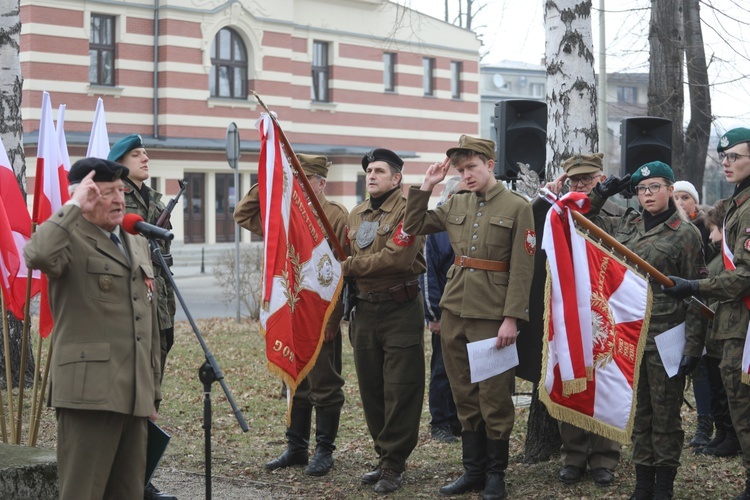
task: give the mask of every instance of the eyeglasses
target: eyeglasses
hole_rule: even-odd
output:
[[[750,157],[750,155],[747,155],[735,153],[728,153],[720,152],[718,155],[721,162],[725,159],[731,164],[737,161],[738,158],[743,157]]]
[[[595,178],[599,178],[601,175],[581,175],[574,178],[567,178],[565,182],[566,186],[571,186],[580,185],[585,186],[591,184]]]
[[[634,188],[636,194],[639,195],[645,194],[647,190],[651,193],[658,193],[662,186],[670,186],[667,184],[653,183],[648,185],[644,186],[639,185]]]

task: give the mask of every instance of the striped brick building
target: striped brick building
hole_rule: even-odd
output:
[[[333,161],[326,193],[351,208],[365,196],[363,173],[359,163],[363,153],[376,146],[397,150],[406,160],[404,184],[419,184],[429,163],[439,160],[462,133],[479,134],[479,44],[475,34],[384,0],[21,0],[21,63],[24,80],[22,111],[29,188],[32,192],[42,92],[50,91],[55,118],[58,104],[66,104],[65,129],[72,162],[85,154],[97,99],[103,97],[111,143],[130,133],[141,133],[149,153],[153,187],[171,198],[178,191],[178,178],[188,180],[188,193],[172,219],[177,239],[189,244],[234,241],[232,214],[236,196],[232,171],[226,162],[225,141],[228,123],[236,122],[241,138],[239,197],[249,188],[256,175],[259,143],[254,125],[262,109],[251,92],[255,91],[277,116],[296,152],[324,154]]]

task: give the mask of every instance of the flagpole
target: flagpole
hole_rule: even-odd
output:
[[[666,276],[599,227],[589,220],[581,213],[574,210],[569,210],[576,223],[602,242],[622,255],[637,267],[643,270],[656,281],[660,284],[668,288],[675,286],[674,282]],[[688,303],[697,307],[703,315],[709,318],[713,318],[714,311],[694,297],[690,297]]]
[[[19,373],[19,387],[17,419],[16,437],[18,442],[15,444],[20,444],[22,425],[23,406],[25,382],[26,356],[26,351],[28,343],[27,337],[28,335],[28,322],[23,322],[22,329],[21,358]]]
[[[341,261],[346,260],[346,254],[323,210],[319,200],[314,193],[294,151],[287,139],[284,132],[273,113],[270,111],[255,91],[251,91],[259,103],[265,110],[274,123],[278,128],[280,141],[294,169],[298,179],[305,192],[308,194],[308,198],[317,214],[320,221],[326,233],[337,258]]]
[[[12,392],[12,376],[10,358],[9,326],[7,319],[7,312],[3,295],[1,308],[3,319],[4,341],[5,364],[6,370],[6,386],[8,394],[9,418],[11,441],[13,444],[17,444],[14,421],[14,412]]]
[[[41,419],[41,413],[43,406],[51,363],[53,351],[53,338],[54,332],[51,332],[49,336],[50,345],[48,350],[47,359],[40,389],[39,403],[38,403],[34,420],[34,425],[33,429],[30,429],[30,446],[35,447],[39,430],[39,423]],[[41,341],[41,335],[40,337],[40,343]]]

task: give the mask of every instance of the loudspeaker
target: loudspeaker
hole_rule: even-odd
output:
[[[496,161],[494,172],[495,177],[502,180],[514,180],[518,174],[517,162],[527,164],[544,179],[546,159],[546,141],[547,105],[544,101],[526,100],[505,100],[495,103]]]
[[[661,161],[671,166],[672,152],[672,120],[654,117],[632,117],[623,119],[620,126],[621,160],[621,176],[632,173],[643,164],[653,161]]]

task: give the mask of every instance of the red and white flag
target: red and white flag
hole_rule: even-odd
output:
[[[269,369],[284,379],[292,394],[314,364],[324,337],[324,328],[339,296],[342,285],[341,267],[331,250],[280,145],[278,125],[264,112],[256,124],[260,132],[261,146],[258,172],[260,209],[264,238],[264,263],[260,317],[261,329],[266,341],[266,353]]]
[[[58,142],[58,146],[62,163],[67,173],[70,172],[71,164],[68,151],[67,143],[64,130],[64,120],[66,105],[64,104],[59,106],[58,117],[56,124],[56,131]]]
[[[31,218],[4,146],[0,138],[0,258],[2,289],[7,309],[11,311],[19,320],[23,320],[26,300],[26,291],[28,280],[28,270],[23,255],[23,250],[31,235]],[[40,280],[41,274],[38,270],[32,273],[31,298],[40,292],[41,285]]]
[[[107,159],[110,151],[110,146],[106,122],[104,107],[102,98],[98,98],[94,120],[92,126],[86,157],[93,157],[103,159]]]
[[[748,325],[748,329],[744,346],[742,360],[742,372],[741,379],[743,383],[750,385],[750,325]],[[722,256],[725,270],[735,270],[736,266],[733,261],[734,257],[733,253],[726,243],[726,227],[722,227]],[[742,300],[745,306],[750,310],[750,296],[746,296],[742,298]]]
[[[550,267],[545,305],[545,323],[546,341],[544,346],[542,379],[539,387],[540,398],[554,418],[625,444],[630,443],[635,407],[638,372],[647,335],[651,304],[651,291],[646,279],[622,263],[607,250],[577,231],[569,210],[587,211],[588,207],[580,193],[571,193],[557,202],[549,212],[543,240]],[[565,384],[574,379],[577,385],[582,373],[586,375],[582,386],[570,392]],[[590,369],[583,361],[592,359]]]
[[[52,118],[51,104],[49,94],[45,91],[43,95],[39,133],[32,218],[33,222],[40,224],[47,220],[53,212],[57,210],[69,199],[67,173],[59,149],[58,140]],[[48,301],[46,276],[42,276],[42,283],[40,307],[40,323],[39,327],[40,335],[46,338],[52,330],[53,324]]]

